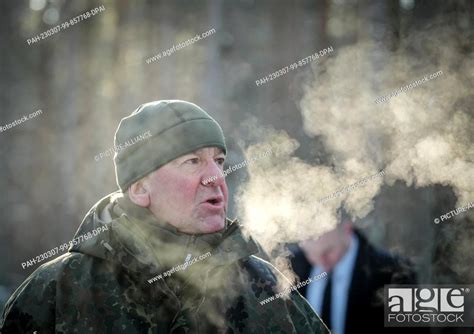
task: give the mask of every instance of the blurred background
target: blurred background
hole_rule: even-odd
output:
[[[421,283],[474,284],[473,210],[462,213],[441,224],[434,224],[434,218],[473,201],[474,81],[473,57],[474,9],[473,1],[415,0],[365,1],[327,0],[144,1],[33,0],[1,2],[0,39],[0,127],[41,109],[42,114],[0,133],[1,216],[0,305],[39,264],[22,269],[21,263],[70,240],[92,204],[117,189],[111,156],[96,160],[95,156],[112,148],[114,132],[121,118],[129,114],[142,103],[162,99],[184,99],[200,105],[222,125],[229,145],[228,166],[261,154],[270,146],[274,154],[226,177],[231,190],[230,217],[239,217],[271,255],[277,244],[296,242],[306,233],[318,234],[336,224],[338,207],[344,206],[374,244],[404,255],[416,263]],[[320,198],[384,169],[387,175],[334,200],[317,217],[313,204]],[[257,87],[256,80],[331,46],[334,52]],[[26,40],[101,5],[106,10],[29,46]],[[443,75],[379,105],[375,99],[441,69]],[[147,63],[147,59],[212,28],[215,33],[156,61]]]

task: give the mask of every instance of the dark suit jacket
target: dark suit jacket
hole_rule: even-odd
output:
[[[357,229],[355,233],[359,241],[359,247],[355,263],[347,304],[345,331],[346,334],[353,333],[407,333],[405,332],[427,333],[426,328],[392,328],[384,327],[384,284],[416,284],[416,276],[409,262],[398,257],[394,256],[383,250],[375,248],[368,241]],[[291,261],[295,272],[302,281],[306,280],[310,274],[311,266],[306,259],[301,249],[297,248]],[[306,297],[306,290],[307,286],[298,290],[302,295]]]

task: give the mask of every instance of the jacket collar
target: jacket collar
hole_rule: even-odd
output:
[[[102,224],[109,228],[109,233],[100,233],[93,244],[85,243],[74,246],[72,250],[103,258],[116,262],[129,270],[151,274],[159,273],[184,263],[189,254],[194,258],[210,252],[211,256],[203,262],[219,265],[228,264],[257,253],[258,247],[251,237],[245,237],[242,232],[242,227],[237,220],[232,221],[227,218],[224,229],[216,233],[197,235],[192,235],[181,233],[173,226],[164,222],[158,221],[148,209],[140,207],[131,202],[126,195],[117,192],[109,195],[97,203],[84,220],[76,235],[81,234]]]

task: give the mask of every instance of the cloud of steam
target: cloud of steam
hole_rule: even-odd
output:
[[[333,56],[314,66],[314,81],[307,87],[300,105],[305,131],[309,136],[321,138],[332,158],[326,165],[312,165],[293,156],[299,144],[285,133],[253,127],[266,139],[260,144],[248,147],[246,154],[251,157],[269,145],[275,153],[270,159],[264,159],[249,167],[250,180],[242,188],[237,202],[249,231],[269,253],[278,247],[279,243],[292,242],[319,235],[337,224],[337,210],[341,205],[355,218],[363,218],[373,209],[373,199],[384,182],[390,185],[399,180],[418,187],[436,184],[450,185],[454,189],[460,206],[473,200],[473,185],[472,178],[474,150],[473,106],[474,57],[461,47],[460,38],[447,28],[432,29],[415,34],[402,41],[397,52],[390,52],[381,45],[366,42],[334,49]],[[382,103],[376,104],[375,99],[440,70],[444,73],[440,76]],[[384,170],[384,177],[373,179],[360,187],[318,205],[317,200],[325,197],[368,176]]]

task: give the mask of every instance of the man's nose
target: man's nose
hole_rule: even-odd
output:
[[[221,165],[214,161],[208,163],[202,176],[201,183],[205,186],[220,186],[224,181],[225,183],[225,177],[224,177]]]

